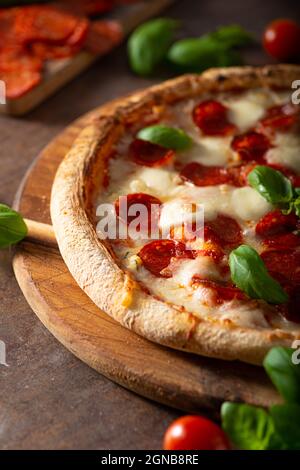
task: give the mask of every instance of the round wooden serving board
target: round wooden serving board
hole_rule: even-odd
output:
[[[224,400],[243,401],[253,404],[267,406],[280,400],[262,368],[235,362],[228,362],[201,357],[169,349],[147,341],[121,326],[103,312],[99,310],[74,281],[60,255],[58,248],[52,244],[25,241],[16,248],[14,259],[14,270],[19,284],[27,300],[34,311],[49,331],[74,354],[83,361],[112,380],[139,394],[162,403],[188,411],[203,411],[217,417],[220,405]],[[51,224],[49,209],[50,192],[57,167],[81,129],[92,119],[101,113],[101,107],[79,119],[52,141],[41,153],[26,175],[16,198],[15,206],[26,218],[45,223]]]

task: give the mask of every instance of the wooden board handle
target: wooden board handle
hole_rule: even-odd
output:
[[[26,237],[26,240],[44,245],[48,245],[57,247],[58,246],[55,235],[52,225],[47,224],[39,222],[29,219],[24,219],[28,229],[28,233]]]

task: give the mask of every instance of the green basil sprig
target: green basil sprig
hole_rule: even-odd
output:
[[[284,445],[280,438],[276,433],[273,419],[267,411],[261,408],[245,404],[241,404],[225,402],[221,408],[222,427],[227,434],[234,445],[240,449],[245,450],[262,450],[283,449]]]
[[[27,232],[27,227],[25,223],[20,214],[15,211],[6,205],[0,203],[0,248],[5,248],[20,241],[26,236]]]
[[[285,213],[289,213],[295,211],[296,215],[300,217],[300,192],[298,187],[294,189],[290,180],[281,173],[281,172],[267,166],[259,165],[250,172],[248,176],[248,183],[255,189],[269,202],[280,209]]]
[[[128,42],[128,50],[129,60],[132,70],[139,75],[146,76],[152,74],[158,65],[162,63],[166,57],[169,48],[173,40],[175,32],[179,25],[178,21],[167,18],[160,18],[153,20],[151,20],[139,26],[131,35]]]
[[[128,42],[128,50],[129,60],[132,70],[138,74],[145,76],[153,74],[159,65],[165,62],[182,71],[187,71],[200,72],[210,67],[224,67],[234,65],[238,65],[242,63],[242,59],[236,47],[247,45],[254,41],[252,35],[238,25],[231,25],[223,27],[209,34],[204,35],[198,38],[189,38],[177,41],[171,46],[178,26],[178,22],[169,18],[158,18],[160,19],[151,20],[138,27],[132,34]]]
[[[170,127],[165,125],[154,125],[145,128],[139,131],[137,135],[138,138],[152,143],[157,144],[168,149],[179,150],[184,150],[190,147],[193,143],[192,139],[181,129],[179,128]]]
[[[227,47],[226,43],[223,44],[222,42],[212,37],[206,36],[199,38],[188,38],[175,42],[168,52],[168,58],[171,63],[184,71],[197,72],[201,72],[206,69],[212,67],[221,67],[241,64],[242,60],[237,51],[234,51]]]
[[[295,350],[288,348],[276,347],[271,349],[265,358],[263,365],[268,374],[276,387],[286,401],[286,404],[271,406],[269,410],[265,410],[261,408],[244,404],[224,402],[221,409],[222,426],[233,444],[243,450],[300,450],[300,365],[292,361]]]
[[[270,350],[266,356],[263,363],[264,367],[273,383],[285,400],[290,403],[300,403],[300,365],[293,364],[293,355],[295,351],[290,348],[277,347]]]
[[[273,421],[275,430],[277,435],[283,443],[284,448],[291,450],[300,450],[300,406],[297,404],[285,404],[283,405],[275,405],[270,408],[270,415]]]
[[[219,41],[225,45],[229,48],[246,46],[252,44],[254,41],[254,36],[239,25],[235,24],[221,27],[217,30],[209,35],[209,37]]]
[[[257,299],[262,299],[269,303],[276,304],[287,302],[288,296],[279,283],[273,278],[269,274],[263,261],[257,252],[251,247],[247,245],[241,245],[230,253],[229,260],[229,264],[231,273],[231,277],[236,286],[246,293],[250,298]]]
[[[168,58],[170,62],[188,71],[200,72],[210,67],[224,67],[234,65],[238,65],[242,63],[242,59],[239,53],[232,48],[241,46],[245,46],[253,42],[253,36],[238,25],[229,25],[220,28],[214,32],[198,38],[188,38],[175,42],[168,52]]]

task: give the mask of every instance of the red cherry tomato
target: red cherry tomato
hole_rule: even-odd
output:
[[[230,447],[227,437],[221,428],[213,422],[206,418],[199,416],[186,415],[176,420],[170,425],[165,434],[163,444],[163,450],[228,450]]]
[[[270,23],[265,30],[263,37],[263,44],[267,53],[278,60],[285,60],[294,59],[300,56],[300,26],[295,21],[287,19],[279,19]]]

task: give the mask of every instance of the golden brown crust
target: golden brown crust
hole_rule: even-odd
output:
[[[93,205],[96,189],[101,187],[104,164],[112,144],[122,134],[125,124],[136,121],[143,112],[153,106],[170,103],[207,92],[261,87],[286,88],[291,86],[291,82],[300,77],[300,67],[292,65],[279,65],[260,68],[244,67],[208,70],[201,75],[189,75],[183,76],[108,104],[101,109],[101,116],[82,132],[60,166],[53,185],[51,203],[51,214],[54,228],[62,256],[78,284],[97,305],[120,323],[152,341],[172,347],[204,355],[226,359],[236,359],[252,363],[260,363],[268,349],[276,344],[290,346],[293,340],[300,337],[299,333],[271,329],[257,330],[219,322],[201,321],[190,313],[182,312],[148,294],[123,271],[118,267],[108,246],[99,240],[94,229],[93,212]]]

